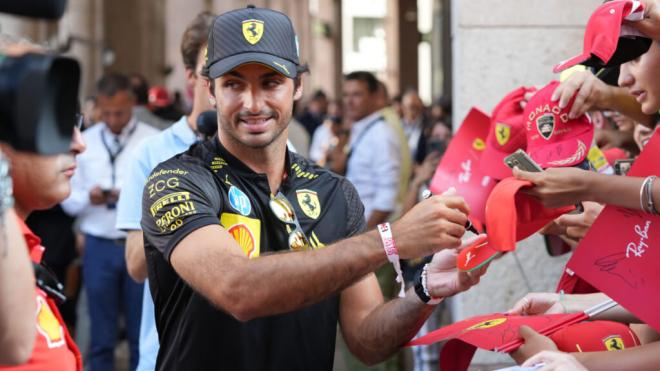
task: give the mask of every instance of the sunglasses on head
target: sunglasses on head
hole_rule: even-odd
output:
[[[293,206],[285,196],[280,191],[274,196],[271,195],[269,206],[274,215],[281,221],[292,228],[289,233],[288,242],[290,249],[296,251],[302,251],[310,249],[311,246],[300,225]]]

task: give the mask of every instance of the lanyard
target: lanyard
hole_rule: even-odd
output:
[[[359,144],[371,127],[372,128],[376,124],[382,120],[384,119],[380,115],[374,119],[367,124],[365,128],[356,139],[350,147],[350,149],[347,155],[347,161],[349,160],[358,144]]]
[[[111,187],[115,188],[116,179],[116,175],[115,162],[118,157],[123,150],[130,139],[130,138],[138,126],[136,122],[128,133],[123,143],[118,143],[116,151],[114,152],[111,150],[109,145],[106,140],[105,131],[101,129],[101,136],[102,142],[108,154],[110,162],[111,168]]]

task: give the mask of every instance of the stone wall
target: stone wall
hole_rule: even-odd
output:
[[[586,0],[577,2],[566,0],[453,0],[452,4],[453,68],[454,125],[458,125],[471,106],[476,106],[488,113],[506,93],[521,85],[542,85],[557,77],[552,74],[552,66],[558,62],[581,52],[584,27],[592,11],[602,1],[596,0]],[[508,310],[521,297],[529,291],[513,254],[508,254],[492,263],[488,273],[477,287],[457,297],[453,302],[453,313],[456,320],[476,315]],[[516,252],[519,261],[533,291],[552,291],[568,257],[551,258],[546,254],[542,238],[536,235],[520,243]],[[486,352],[477,352],[472,364],[490,364],[511,362],[509,356]]]

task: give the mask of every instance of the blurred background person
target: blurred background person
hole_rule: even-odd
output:
[[[159,130],[164,130],[172,124],[172,121],[166,120],[154,114],[149,107],[149,91],[150,87],[148,82],[143,75],[136,73],[132,73],[129,77],[132,90],[135,97],[135,104],[133,110],[133,115],[140,121],[146,123]]]

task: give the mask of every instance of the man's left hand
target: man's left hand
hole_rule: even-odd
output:
[[[469,272],[459,271],[457,267],[457,257],[461,250],[469,246],[484,235],[481,235],[469,238],[462,242],[460,247],[452,249],[445,249],[435,254],[434,255],[428,267],[427,287],[432,297],[448,297],[467,290],[478,283],[482,275],[486,272],[488,265],[476,270]]]
[[[558,349],[554,342],[549,338],[538,333],[528,326],[520,326],[519,333],[525,342],[519,348],[510,354],[511,357],[519,364],[520,364],[534,355],[545,350],[557,351]]]

